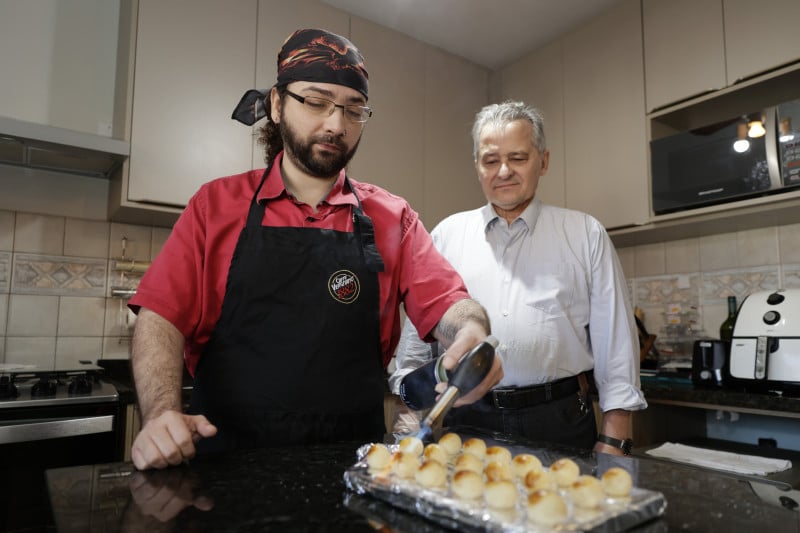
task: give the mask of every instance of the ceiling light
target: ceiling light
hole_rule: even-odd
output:
[[[747,135],[751,138],[756,138],[764,136],[767,133],[761,120],[756,120],[749,122]]]
[[[744,123],[740,123],[737,128],[738,138],[733,144],[733,149],[738,153],[744,153],[749,149],[750,143],[747,139],[748,131],[748,125]]]

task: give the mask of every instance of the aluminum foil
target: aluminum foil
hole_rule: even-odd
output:
[[[464,501],[452,494],[448,488],[434,489],[423,488],[412,480],[371,475],[363,458],[371,445],[366,444],[357,451],[357,462],[345,471],[344,478],[347,487],[355,493],[374,497],[402,510],[421,516],[437,524],[451,529],[515,533],[520,532],[545,533],[583,531],[597,533],[609,533],[627,530],[664,514],[667,502],[660,492],[633,487],[630,498],[624,499],[606,498],[597,510],[587,511],[573,506],[566,491],[562,491],[569,509],[567,521],[554,527],[544,527],[528,520],[522,497],[515,508],[507,510],[495,510],[478,501]],[[551,463],[535,450],[519,450],[511,450],[514,455],[524,452],[536,454],[546,464]],[[391,452],[397,451],[398,445],[386,445]],[[524,495],[526,491],[520,485],[517,492]]]

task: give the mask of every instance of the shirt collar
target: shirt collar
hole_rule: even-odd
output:
[[[258,194],[257,201],[262,204],[265,201],[277,199],[283,196],[287,197],[291,196],[286,189],[281,174],[280,165],[283,155],[281,151],[276,157],[265,182]],[[323,202],[333,205],[358,205],[354,195],[350,189],[345,187],[345,178],[346,172],[343,168],[336,181]]]
[[[515,221],[521,219],[530,231],[534,228],[542,207],[541,201],[535,197],[518,217]],[[486,232],[501,219],[490,202],[481,208],[481,214],[483,218]]]

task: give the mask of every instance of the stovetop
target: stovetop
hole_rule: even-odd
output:
[[[32,365],[18,365],[0,364],[0,409],[68,404],[92,403],[117,401],[119,396],[113,385],[104,382],[101,378],[103,369],[90,363],[48,369],[38,368]]]

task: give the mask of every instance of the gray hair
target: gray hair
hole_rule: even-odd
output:
[[[528,121],[532,127],[532,142],[541,155],[546,151],[546,142],[544,130],[544,120],[540,111],[534,107],[528,106],[522,102],[509,100],[499,104],[491,104],[484,107],[477,113],[472,129],[473,147],[473,155],[476,162],[478,158],[480,135],[486,126],[503,127],[513,122],[520,120]]]

